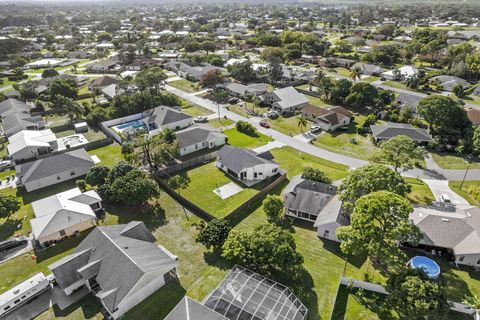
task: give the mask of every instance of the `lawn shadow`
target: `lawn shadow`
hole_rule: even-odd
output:
[[[7,239],[14,235],[16,231],[19,231],[18,226],[22,224],[22,220],[20,219],[12,219],[8,218],[4,223],[0,224],[0,241],[6,240]]]
[[[161,204],[155,201],[155,202],[149,204],[141,207],[137,206],[138,207],[127,206],[123,204],[119,204],[110,202],[105,202],[104,205],[105,210],[110,214],[118,217],[118,224],[126,224],[132,221],[140,221],[144,222],[147,227],[151,232],[162,226],[166,225],[168,221],[166,217],[165,210],[161,206]]]
[[[177,304],[182,300],[186,293],[186,289],[181,284],[178,280],[177,281],[173,281],[159,289],[132,309],[127,312],[122,319],[129,320],[135,320],[139,319],[146,320],[151,320],[164,319]]]
[[[204,256],[204,260],[208,265],[217,267],[218,269],[223,270],[228,270],[232,269],[235,264],[235,263],[226,259],[221,256],[221,250],[219,249],[214,249],[212,250],[204,251],[203,256]]]
[[[53,305],[53,312],[56,318],[62,318],[67,317],[76,310],[81,308],[84,319],[90,319],[95,317],[100,311],[101,304],[90,294],[89,294],[73,304],[62,311],[57,305]]]
[[[82,231],[79,236],[73,236],[67,239],[57,243],[56,244],[44,249],[34,249],[35,254],[37,263],[39,263],[45,260],[49,259],[66,251],[77,247],[94,228],[90,228],[90,229]]]

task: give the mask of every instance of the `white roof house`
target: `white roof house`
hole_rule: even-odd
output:
[[[9,137],[9,144],[7,147],[8,153],[13,160],[19,160],[30,159],[42,154],[48,153],[55,148],[57,138],[53,132],[49,129],[43,130],[23,130]]]
[[[34,238],[42,243],[49,241],[53,241],[58,240],[65,236],[69,236],[77,231],[79,232],[89,228],[95,226],[96,216],[94,210],[101,209],[101,198],[93,189],[82,193],[78,188],[74,188],[31,203],[35,218],[30,221]]]
[[[280,112],[285,113],[300,109],[308,104],[309,100],[304,94],[300,93],[293,87],[289,86],[284,88],[278,89],[270,93],[267,93],[261,96],[260,95],[260,99],[274,108],[279,110]]]
[[[383,72],[383,73],[380,75],[388,80],[397,80],[397,78],[395,75],[396,70],[398,70],[398,74],[400,78],[400,80],[403,80],[411,77],[418,74],[419,70],[416,68],[412,66],[404,66],[399,68]]]

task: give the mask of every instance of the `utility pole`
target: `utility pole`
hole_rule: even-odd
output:
[[[464,175],[460,186],[460,189],[461,191],[464,183],[469,170],[471,162],[470,163],[470,158],[471,157],[467,156],[465,162],[467,163],[467,167]]]

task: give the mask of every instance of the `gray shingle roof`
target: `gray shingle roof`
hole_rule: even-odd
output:
[[[254,151],[246,149],[236,148],[228,145],[224,145],[218,152],[217,160],[225,166],[230,170],[237,174],[241,172],[243,169],[253,167],[260,164],[271,163],[276,164],[275,162],[259,157]]]
[[[176,132],[177,139],[179,143],[179,147],[181,148],[189,146],[210,140],[216,137],[223,138],[227,139],[224,134],[212,128],[210,128],[206,127],[194,127],[185,129],[181,131]]]
[[[148,116],[147,123],[155,123],[158,127],[172,123],[188,119],[193,119],[189,116],[168,106],[159,106],[146,112]]]
[[[5,113],[28,113],[30,109],[30,107],[24,103],[16,99],[8,99],[0,103],[0,114],[3,118]]]
[[[134,221],[128,224],[97,227],[85,238],[75,250],[73,254],[66,257],[49,266],[61,287],[65,288],[82,279],[81,274],[90,276],[95,275],[95,279],[99,285],[101,290],[97,295],[111,312],[126,298],[130,296],[147,284],[176,266],[176,258],[171,256],[167,251],[156,246],[154,238],[143,223]],[[95,265],[100,262],[100,267]]]
[[[165,320],[226,320],[228,319],[214,311],[190,298],[186,296],[182,299],[168,315]]]
[[[94,167],[94,162],[84,148],[79,149],[64,153],[51,156],[34,161],[22,164],[16,167],[17,175],[21,178],[21,182],[25,183],[38,180],[45,177],[52,176],[73,169],[81,167]]]
[[[318,215],[322,208],[337,194],[337,187],[329,184],[307,180],[303,180],[296,185],[291,192],[285,194],[285,208],[314,215]]]
[[[386,125],[371,125],[370,127],[373,135],[376,139],[387,140],[396,136],[400,135],[404,135],[409,137],[413,140],[417,142],[429,142],[433,140],[429,134],[425,129],[420,128],[416,128],[409,124],[387,122]]]

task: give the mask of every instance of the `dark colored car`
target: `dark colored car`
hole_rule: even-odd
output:
[[[28,240],[25,238],[12,238],[14,239],[10,239],[0,242],[0,252],[5,252],[11,249],[27,244]]]
[[[261,126],[265,128],[270,128],[270,124],[269,126],[268,122],[263,121],[259,123],[260,125]]]

